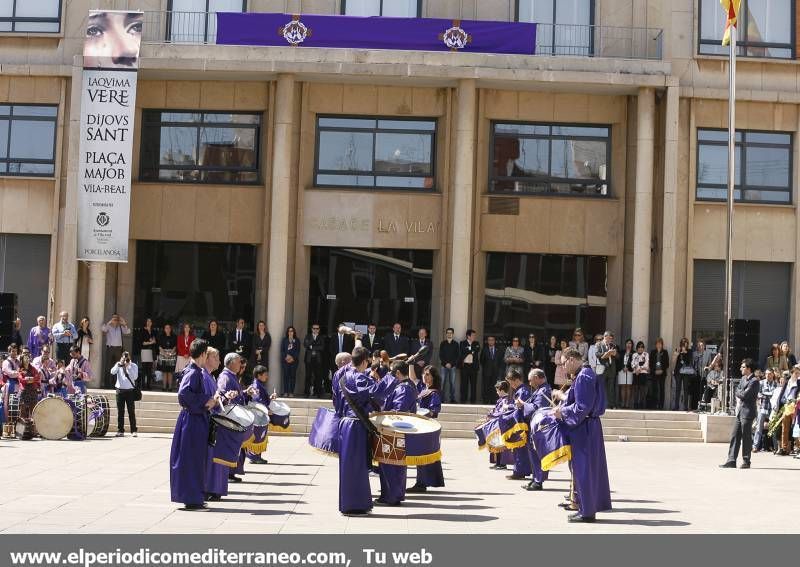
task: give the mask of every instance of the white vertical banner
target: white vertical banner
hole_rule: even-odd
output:
[[[78,187],[78,260],[93,261],[127,262],[130,212],[131,172],[138,60],[143,16],[142,12],[91,11],[88,19],[84,49],[84,63],[81,105]]]

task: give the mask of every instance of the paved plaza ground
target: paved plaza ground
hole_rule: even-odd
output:
[[[443,445],[446,488],[409,496],[401,508],[378,508],[367,518],[345,518],[337,512],[338,460],[310,449],[304,437],[274,437],[269,447],[267,465],[248,465],[244,483],[231,486],[231,495],[205,512],[185,512],[169,501],[168,459],[170,436],[145,433],[138,438],[107,438],[85,441],[0,441],[0,469],[6,482],[0,494],[0,530],[4,533],[496,533],[607,533],[630,532],[657,533],[780,533],[797,531],[795,508],[789,499],[800,476],[800,460],[768,454],[754,454],[752,470],[717,469],[725,457],[727,447],[719,444],[635,443],[606,443],[615,511],[599,515],[597,524],[567,524],[564,512],[556,506],[569,489],[567,467],[558,468],[542,493],[523,492],[520,481],[505,480],[505,473],[489,470],[486,452],[478,452],[474,440],[444,439]],[[378,493],[378,477],[371,478],[374,495]]]

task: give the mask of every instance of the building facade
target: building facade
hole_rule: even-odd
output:
[[[25,328],[41,313],[88,315],[96,328],[116,310],[138,327],[148,315],[159,324],[187,321],[202,328],[208,319],[265,321],[274,339],[293,324],[303,336],[313,320],[329,333],[339,321],[431,327],[434,343],[450,325],[460,337],[468,327],[499,336],[567,337],[576,325],[594,333],[607,328],[650,345],[661,335],[671,350],[682,336],[717,339],[721,336],[726,220],[727,59],[719,45],[725,20],[716,0],[665,2],[646,0],[371,0],[43,0],[35,4],[14,0],[0,12],[0,285],[18,294]],[[796,261],[800,232],[797,203],[799,104],[796,0],[747,0],[738,71],[738,201],[735,208],[735,317],[761,320],[761,350],[779,338],[796,343],[799,320]],[[89,9],[145,11],[138,76],[128,263],[88,263],[76,261],[77,179],[83,41]],[[231,11],[537,22],[536,55],[217,45],[215,12]],[[279,367],[277,348],[272,347],[272,367]]]

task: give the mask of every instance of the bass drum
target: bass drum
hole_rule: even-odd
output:
[[[96,438],[103,437],[107,434],[110,424],[110,408],[108,398],[104,395],[93,395],[86,395],[87,419],[87,429],[90,437]]]
[[[39,401],[34,408],[32,416],[38,434],[45,439],[50,440],[60,440],[67,436],[72,429],[74,421],[74,415],[71,407],[64,399],[57,397],[48,397]]]

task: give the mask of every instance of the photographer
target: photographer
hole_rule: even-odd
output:
[[[138,377],[138,368],[136,364],[131,361],[130,355],[127,351],[122,353],[122,356],[118,362],[114,364],[110,371],[111,375],[116,377],[116,381],[115,385],[116,393],[117,414],[118,428],[117,437],[124,437],[124,418],[125,408],[127,408],[132,436],[137,438],[137,432],[135,412],[136,381]]]

